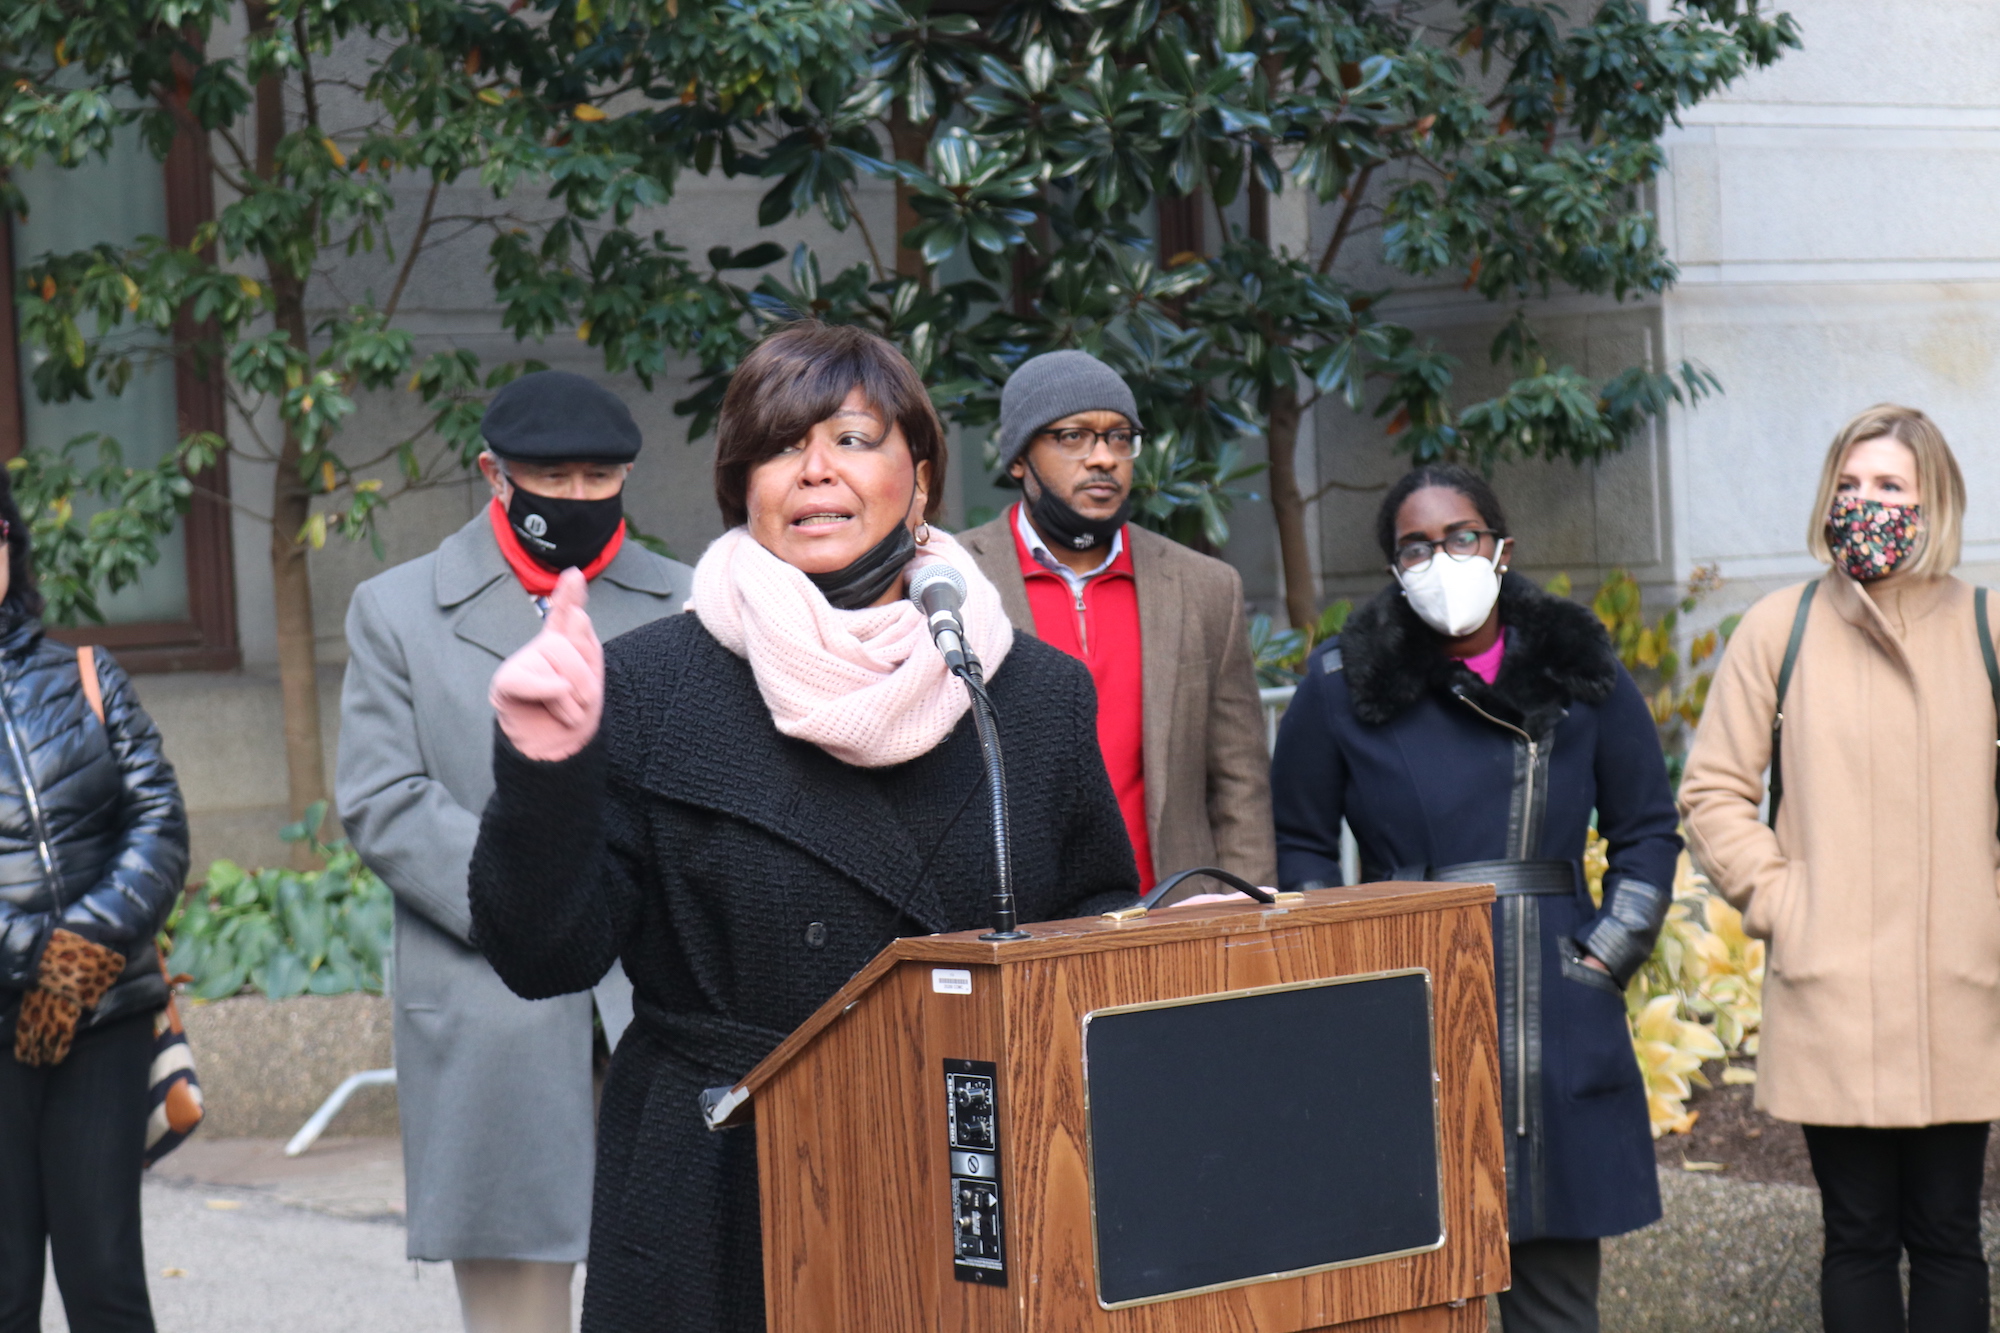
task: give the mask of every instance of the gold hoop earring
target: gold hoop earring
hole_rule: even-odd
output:
[[[918,534],[915,539],[916,545],[921,546],[928,545],[932,535],[930,526],[926,520],[919,525]]]

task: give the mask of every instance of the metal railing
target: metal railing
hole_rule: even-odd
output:
[[[1277,730],[1279,721],[1289,705],[1296,691],[1295,685],[1259,689],[1263,709],[1266,729],[1267,753],[1274,753]]]
[[[1295,695],[1296,685],[1259,689],[1266,729],[1267,753],[1274,753],[1279,722]],[[1341,861],[1344,883],[1356,884],[1359,879],[1359,853],[1351,828],[1343,821],[1341,832]]]

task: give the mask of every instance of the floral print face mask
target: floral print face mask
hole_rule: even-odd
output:
[[[1854,580],[1865,583],[1881,579],[1894,572],[1915,548],[1924,530],[1921,505],[1888,505],[1878,501],[1845,494],[1835,496],[1825,530],[1835,562]]]

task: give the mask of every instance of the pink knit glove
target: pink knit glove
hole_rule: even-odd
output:
[[[579,752],[597,732],[602,713],[604,668],[602,649],[585,609],[588,595],[583,574],[575,568],[564,571],[550,597],[542,632],[502,663],[492,679],[488,695],[504,735],[527,758],[544,762],[565,759]]]

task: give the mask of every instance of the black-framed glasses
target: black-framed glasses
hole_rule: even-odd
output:
[[[1039,432],[1039,437],[1052,440],[1060,456],[1073,461],[1085,459],[1095,450],[1101,440],[1117,459],[1126,460],[1135,459],[1143,448],[1144,434],[1138,429],[1120,427],[1101,432],[1083,428],[1069,427]]]
[[[1479,555],[1485,539],[1494,538],[1496,545],[1501,535],[1491,529],[1475,528],[1461,528],[1448,533],[1442,542],[1419,540],[1409,542],[1397,547],[1395,554],[1396,568],[1404,572],[1417,572],[1428,566],[1439,551],[1458,561],[1464,561]]]

